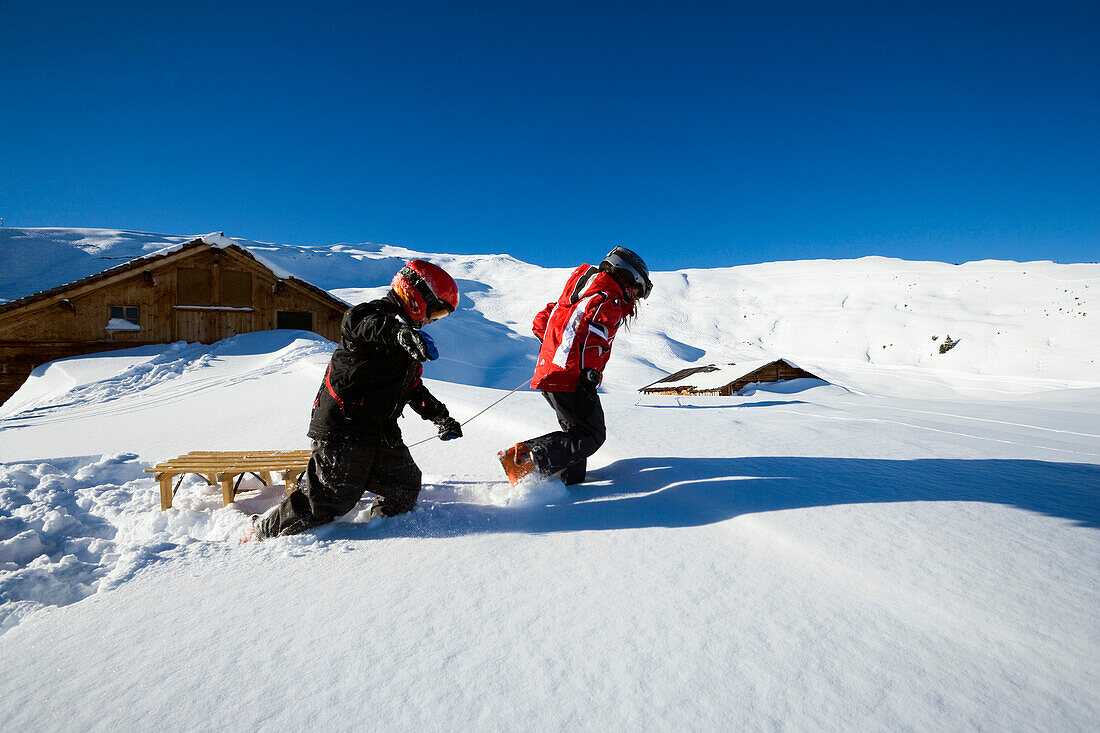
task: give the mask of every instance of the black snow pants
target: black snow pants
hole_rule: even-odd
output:
[[[263,519],[258,532],[260,539],[297,533],[330,522],[352,510],[367,490],[377,495],[371,512],[392,516],[414,509],[421,486],[421,472],[406,446],[392,448],[351,441],[313,440],[312,454],[305,474],[300,481],[298,490],[288,495],[273,512]]]
[[[554,392],[544,391],[543,396],[555,411],[562,430],[525,441],[531,448],[538,469],[542,474],[559,476],[567,486],[584,482],[587,466],[587,458],[594,454],[606,441],[606,428],[604,414],[598,396],[593,397],[584,395],[579,392]]]

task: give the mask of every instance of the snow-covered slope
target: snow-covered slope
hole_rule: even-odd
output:
[[[604,384],[608,390],[631,391],[687,366],[785,357],[834,383],[865,392],[910,397],[937,395],[1003,399],[1023,394],[1100,384],[1100,319],[1091,302],[1100,287],[1100,265],[986,261],[954,265],[870,257],[858,260],[785,262],[728,268],[654,273],[655,289],[629,333],[619,340]],[[529,331],[532,314],[554,297],[569,270],[540,268],[503,255],[424,254],[382,245],[295,246],[235,240],[272,266],[294,274],[355,303],[383,293],[395,270],[412,256],[425,256],[452,272],[463,290],[461,309],[443,328],[434,329],[445,357],[433,370],[440,380],[511,389],[531,370],[535,343]],[[0,273],[0,299],[12,299],[163,247],[189,238],[107,230],[0,229],[0,257],[25,264]],[[959,346],[941,355],[938,348],[949,335]]]
[[[222,509],[219,491],[190,476],[165,513],[145,466],[192,449],[305,448],[304,428],[332,344],[304,331],[246,334],[213,345],[173,344],[70,359],[45,366],[0,412],[0,719],[8,729],[156,728],[587,729],[1086,730],[1100,717],[1100,419],[1097,333],[1088,302],[1098,286],[1099,266],[988,262],[957,266],[870,258],[848,262],[801,262],[655,274],[656,288],[636,323],[618,337],[604,392],[610,439],[590,463],[590,482],[569,490],[554,481],[509,494],[494,451],[557,427],[541,396],[523,389],[467,425],[462,441],[413,446],[426,481],[417,512],[366,524],[361,505],[335,525],[296,537],[240,546],[234,540],[248,515],[274,505],[283,489],[251,482],[235,504]],[[568,269],[546,270],[503,256],[426,255],[460,279],[461,311],[430,328],[444,356],[427,367],[428,386],[464,421],[530,375],[535,343],[528,330],[531,315],[556,293]],[[415,253],[375,244],[308,248],[245,242],[257,255],[354,303],[382,292],[396,267]],[[733,399],[639,397],[634,389],[684,366],[756,359],[781,355],[830,380],[758,386]],[[138,252],[188,239],[85,230],[61,233],[97,252]],[[0,297],[18,297],[47,284],[31,274],[0,282]],[[3,258],[43,231],[0,229]],[[431,436],[434,429],[411,415],[401,422],[410,444]],[[959,344],[942,356],[937,347],[949,333]]]

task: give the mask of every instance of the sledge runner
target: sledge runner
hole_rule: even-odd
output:
[[[393,277],[390,292],[383,298],[351,307],[343,317],[339,344],[333,354],[315,400],[308,435],[312,440],[312,455],[298,490],[288,495],[276,509],[260,520],[253,516],[254,537],[243,537],[242,541],[293,534],[330,522],[353,509],[367,490],[377,495],[370,507],[369,516],[393,516],[413,509],[421,488],[421,473],[404,442],[397,421],[405,405],[437,426],[440,439],[447,440],[462,437],[461,426],[421,382],[422,362],[439,357],[433,342],[419,329],[453,312],[458,304],[458,284],[437,265],[419,259],[410,262]]]
[[[596,268],[584,263],[573,271],[557,301],[549,304],[534,317],[533,332],[542,343],[531,388],[540,390],[557,415],[561,430],[522,442],[498,454],[505,472],[513,486],[534,470],[545,476],[558,476],[567,485],[582,483],[585,478],[588,457],[595,453],[606,439],[606,428],[598,390],[617,330],[626,320],[635,317],[638,300],[648,298],[652,289],[647,266],[636,253],[623,247],[615,247]]]

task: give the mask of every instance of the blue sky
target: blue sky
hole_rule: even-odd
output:
[[[540,265],[563,266],[600,257],[614,243],[633,247],[656,269],[877,254],[915,259],[1100,261],[1100,10],[1095,2],[818,3],[802,2],[516,2],[182,3],[0,0],[0,214],[8,226],[108,227],[183,234],[222,230],[232,236],[299,244],[374,241],[429,251],[507,253]]]

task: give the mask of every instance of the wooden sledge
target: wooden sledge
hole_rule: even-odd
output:
[[[292,451],[194,451],[158,464],[144,471],[153,474],[160,484],[161,509],[166,510],[172,506],[173,496],[185,474],[196,474],[201,476],[211,485],[221,484],[224,506],[232,503],[241,479],[251,472],[267,485],[272,483],[272,472],[280,472],[288,494],[295,489],[298,477],[305,472],[311,453],[308,449]],[[178,476],[181,480],[173,487],[173,478]]]

